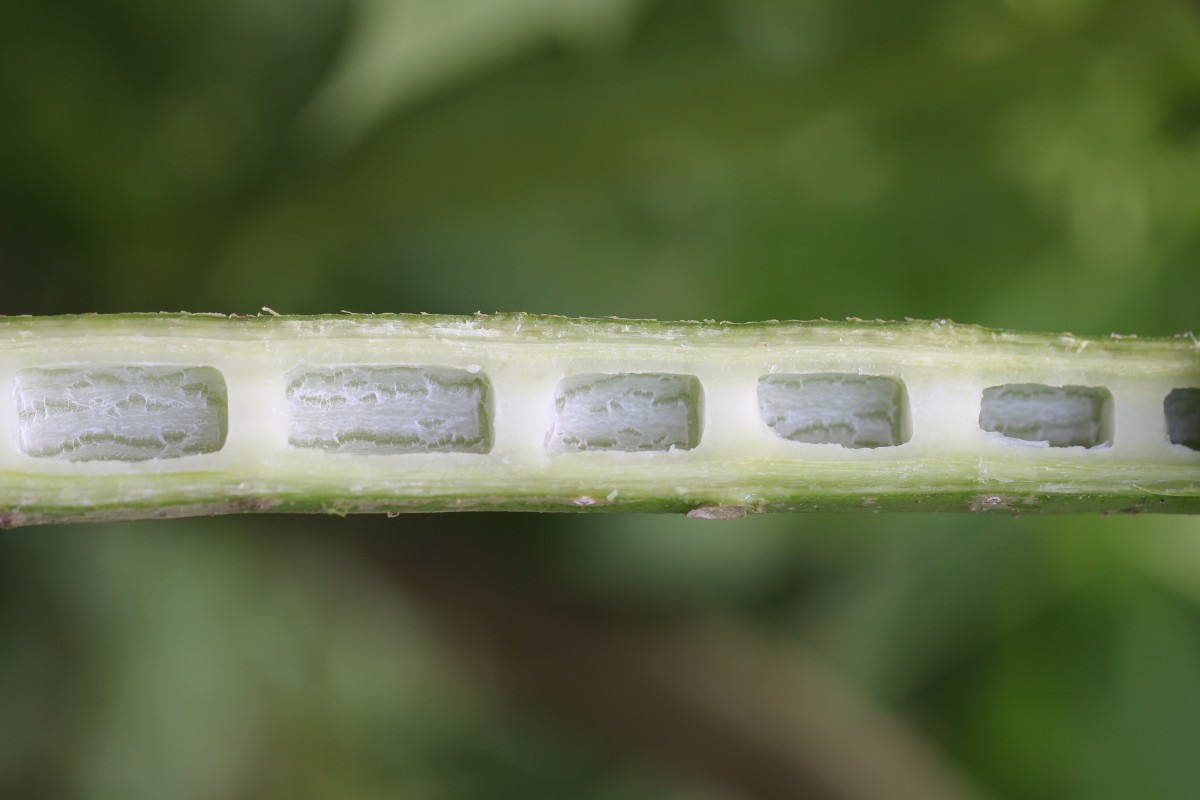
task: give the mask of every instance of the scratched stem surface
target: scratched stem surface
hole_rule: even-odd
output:
[[[1164,339],[1018,334],[944,322],[682,323],[561,318],[513,314],[466,317],[411,315],[229,318],[217,315],[128,315],[0,319],[0,521],[9,526],[52,521],[122,519],[245,511],[640,510],[729,519],[749,512],[805,510],[1200,511],[1200,452],[1197,448],[1200,348],[1190,335]]]

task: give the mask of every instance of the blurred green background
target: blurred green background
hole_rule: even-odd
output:
[[[688,319],[939,317],[1015,329],[1168,334],[1197,328],[1200,292],[1200,5],[1179,0],[484,0],[8,0],[0,5],[0,314],[175,310],[282,313],[499,310]],[[1194,798],[1200,774],[1200,519],[864,516],[764,516],[727,524],[641,516],[452,515],[346,519],[259,517],[8,531],[0,540],[0,796],[50,798],[732,798],[795,797]]]

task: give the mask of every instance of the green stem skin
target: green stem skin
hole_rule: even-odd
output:
[[[947,322],[658,322],[504,314],[461,317],[422,315],[256,316],[127,314],[0,319],[0,528],[54,522],[129,520],[247,512],[387,513],[466,510],[666,512],[719,520],[772,511],[968,511],[982,513],[1098,512],[1200,512],[1200,452],[1169,441],[1162,402],[1173,389],[1200,387],[1200,345],[1194,336],[1081,338],[1068,334],[1021,334]],[[127,462],[35,457],[21,451],[16,379],[22,370],[124,366],[212,367],[222,374],[228,390],[228,431],[219,451]],[[493,441],[489,452],[340,453],[288,444],[287,376],[298,368],[436,366],[487,376]],[[696,376],[703,388],[702,433],[697,447],[650,452],[560,452],[546,446],[555,422],[555,386],[567,375],[645,373]],[[760,414],[755,388],[762,376],[831,373],[891,377],[907,390],[909,439],[896,446],[859,449],[786,440],[770,429]],[[983,389],[1004,384],[1105,387],[1113,394],[1112,442],[1100,447],[1048,447],[982,431],[978,423]]]

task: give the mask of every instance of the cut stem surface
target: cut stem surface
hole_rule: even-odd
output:
[[[462,318],[418,315],[229,318],[217,315],[129,315],[0,319],[0,525],[267,510],[331,512],[496,509],[523,510],[617,509],[665,511],[725,519],[761,511],[859,509],[955,509],[979,511],[1200,511],[1200,347],[1193,336],[1158,339],[1017,334],[949,323],[709,323],[571,319],[513,314]]]

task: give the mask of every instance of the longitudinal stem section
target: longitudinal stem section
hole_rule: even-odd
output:
[[[331,512],[479,509],[617,509],[685,512],[698,517],[729,518],[760,511],[839,509],[954,509],[980,511],[1200,511],[1200,346],[1192,335],[1154,340],[1014,334],[943,322],[729,324],[567,319],[516,314],[464,318],[407,315],[298,318],[140,315],[0,319],[0,525],[264,510]]]

